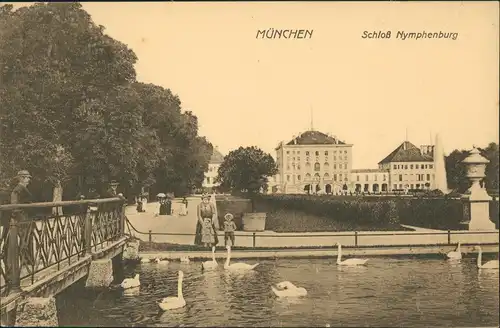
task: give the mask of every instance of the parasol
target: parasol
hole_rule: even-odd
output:
[[[166,194],[162,193],[158,193],[157,196],[157,198],[165,198],[166,196]]]

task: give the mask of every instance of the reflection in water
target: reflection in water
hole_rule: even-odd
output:
[[[201,263],[195,261],[188,266],[176,263],[163,267],[142,264],[127,269],[130,276],[139,272],[142,285],[130,295],[120,291],[93,292],[79,288],[71,288],[57,297],[61,325],[128,326],[323,326],[435,326],[475,326],[498,325],[498,270],[478,270],[473,259],[464,259],[459,262],[437,260],[374,258],[365,267],[344,267],[336,265],[334,259],[291,260],[263,261],[254,271],[241,273],[229,272],[220,267],[213,271],[201,271]],[[157,303],[164,297],[177,295],[177,272],[181,266],[185,275],[183,290],[187,304],[183,309],[160,312]],[[308,291],[306,298],[278,299],[271,291],[271,286],[286,279]]]

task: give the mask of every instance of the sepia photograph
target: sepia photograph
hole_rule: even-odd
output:
[[[213,1],[101,2],[1,2],[0,9],[0,293],[1,327],[499,327],[499,34],[499,3],[494,1],[400,2]]]

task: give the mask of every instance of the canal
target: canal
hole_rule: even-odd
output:
[[[370,259],[366,267],[337,267],[334,259],[284,259],[260,261],[260,265],[252,272],[241,275],[224,271],[222,260],[217,271],[202,271],[200,262],[159,264],[138,264],[126,268],[127,277],[139,272],[141,284],[139,289],[128,293],[118,290],[94,291],[85,289],[82,283],[73,286],[57,296],[59,324],[63,326],[245,326],[284,326],[406,326],[499,326],[499,270],[477,270],[475,258],[466,258],[457,263],[433,258],[398,258],[379,257]],[[184,308],[167,312],[161,311],[156,303],[164,297],[177,295],[177,285],[178,269],[184,272],[183,293],[187,304]],[[307,289],[308,296],[298,299],[277,299],[270,289],[272,285],[285,280]],[[241,261],[254,264],[258,260]]]

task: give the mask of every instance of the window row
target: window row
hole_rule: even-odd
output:
[[[382,175],[382,181],[386,181],[387,180],[387,176],[386,175]],[[365,181],[369,181],[369,175],[365,175]],[[378,181],[378,175],[374,175],[374,181]],[[356,177],[356,181],[360,181],[360,177],[358,174]]]
[[[336,163],[332,165],[334,170],[341,169],[347,169],[348,167],[347,163],[340,163],[337,165]],[[288,172],[291,169],[296,170],[294,169],[300,170],[301,168],[300,164],[294,165],[296,164],[289,165],[288,163],[287,168]],[[314,166],[314,171],[321,171],[321,167],[320,163],[315,163]],[[326,162],[325,162],[323,166],[323,170],[329,170],[330,168],[330,164]],[[306,170],[310,170],[311,166],[311,164],[306,162],[305,166]]]
[[[346,174],[333,174],[333,181],[348,181],[348,175]],[[326,172],[323,176],[324,181],[325,180],[329,180],[330,179],[330,175]],[[306,173],[305,178],[306,181],[311,180],[311,175]],[[287,175],[286,178],[287,182],[291,182],[292,177],[291,175]],[[319,181],[321,178],[319,174],[315,174],[314,179]],[[297,181],[301,181],[301,175],[297,175],[296,178]]]
[[[335,161],[340,160],[338,161],[344,160],[348,160],[348,156],[338,156],[338,159],[337,156],[333,156],[333,161]],[[292,162],[296,161],[299,161],[300,163],[300,157],[294,157],[290,158],[288,155],[287,160],[289,163],[291,159]],[[310,161],[310,157],[308,156],[307,155],[305,159],[307,163],[308,162]],[[329,160],[326,156],[323,161],[328,162]],[[320,157],[316,157],[316,161],[320,161]]]
[[[286,154],[289,155],[290,153],[295,154],[300,154],[300,151],[295,151],[289,152],[291,151],[286,151]],[[338,153],[341,154],[347,154],[347,150],[339,150]],[[320,151],[314,151],[315,155],[318,156],[320,155]],[[309,156],[311,152],[309,151],[305,151],[306,156]],[[324,151],[324,155],[327,156],[329,155],[329,151]],[[335,150],[334,149],[333,154],[337,154],[337,150]]]
[[[430,181],[431,179],[431,174],[416,174],[416,180],[419,181]],[[399,174],[399,181],[404,181],[408,180],[408,175],[405,174],[403,180],[403,175],[401,174]],[[410,180],[414,180],[414,176],[412,173],[410,176]]]
[[[402,164],[394,164],[393,167],[395,169],[433,169],[433,165],[431,164],[408,164],[410,165],[406,164],[404,165]]]

